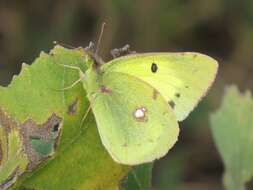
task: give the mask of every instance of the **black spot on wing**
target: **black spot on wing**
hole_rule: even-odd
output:
[[[176,93],[175,96],[178,98],[180,98],[181,94],[180,93]]]
[[[156,63],[152,63],[151,67],[151,71],[154,73],[156,73],[158,69],[158,67]]]
[[[173,110],[175,106],[175,102],[171,100],[171,101],[168,102],[168,103],[171,107]]]

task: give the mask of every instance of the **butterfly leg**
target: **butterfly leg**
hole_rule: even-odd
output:
[[[91,109],[91,103],[90,103],[81,121],[81,126],[82,126],[87,116]]]
[[[67,90],[72,88],[77,84],[82,81],[85,80],[85,75],[82,70],[78,67],[77,66],[73,66],[61,64],[56,63],[59,65],[63,67],[64,67],[75,70],[79,71],[80,77],[79,79],[74,82],[70,85],[59,90]]]
[[[83,123],[84,122],[86,117],[87,117],[88,114],[91,109],[94,102],[97,97],[98,93],[94,93],[89,101],[90,101],[90,102],[85,114],[84,115],[81,122],[81,127]]]
[[[80,77],[79,79],[74,82],[70,85],[61,89],[61,90],[65,91],[63,90],[68,90],[72,88],[80,82],[84,80],[84,78]]]
[[[57,64],[60,66],[64,67],[75,70],[79,71],[80,73],[84,73],[83,72],[79,67],[75,66],[68,65],[56,63]]]
[[[120,56],[128,54],[133,54],[137,52],[135,51],[131,51],[130,49],[130,45],[126,44],[128,45],[123,46],[122,48],[118,48],[117,50],[117,48],[110,51],[110,52],[114,59],[115,58],[120,57]]]

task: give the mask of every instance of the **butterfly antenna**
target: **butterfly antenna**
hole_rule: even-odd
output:
[[[97,42],[97,47],[96,48],[95,55],[97,55],[99,51],[99,49],[101,42],[104,31],[106,24],[107,23],[103,22],[101,28],[100,34]]]
[[[74,49],[77,48],[70,45],[60,42],[56,41],[53,41],[53,44],[58,45],[69,48],[70,49]]]

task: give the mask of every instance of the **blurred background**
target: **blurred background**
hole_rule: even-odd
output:
[[[221,63],[217,79],[209,94],[193,113],[181,125],[181,133],[179,141],[166,157],[156,162],[153,175],[153,185],[155,190],[222,190],[222,179],[223,166],[219,155],[214,144],[209,127],[209,120],[208,115],[219,107],[225,85],[232,84],[237,84],[241,90],[252,89],[253,69],[253,0],[247,0],[133,0],[109,0],[105,1],[85,0],[58,0],[30,1],[26,0],[20,1],[16,0],[8,1],[0,0],[0,83],[5,86],[9,83],[13,75],[20,73],[21,62],[32,63],[42,50],[48,52],[53,46],[53,41],[58,41],[75,47],[88,45],[89,41],[97,41],[102,21],[107,23],[101,46],[100,53],[105,60],[111,60],[109,51],[114,48],[130,44],[132,50],[139,52],[153,52],[168,51],[172,52],[187,51],[194,51],[207,54],[217,59]],[[249,189],[253,188],[249,183]]]

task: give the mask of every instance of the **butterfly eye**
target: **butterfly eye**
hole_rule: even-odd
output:
[[[151,67],[151,71],[154,73],[156,73],[158,69],[158,67],[156,63],[152,63]]]

